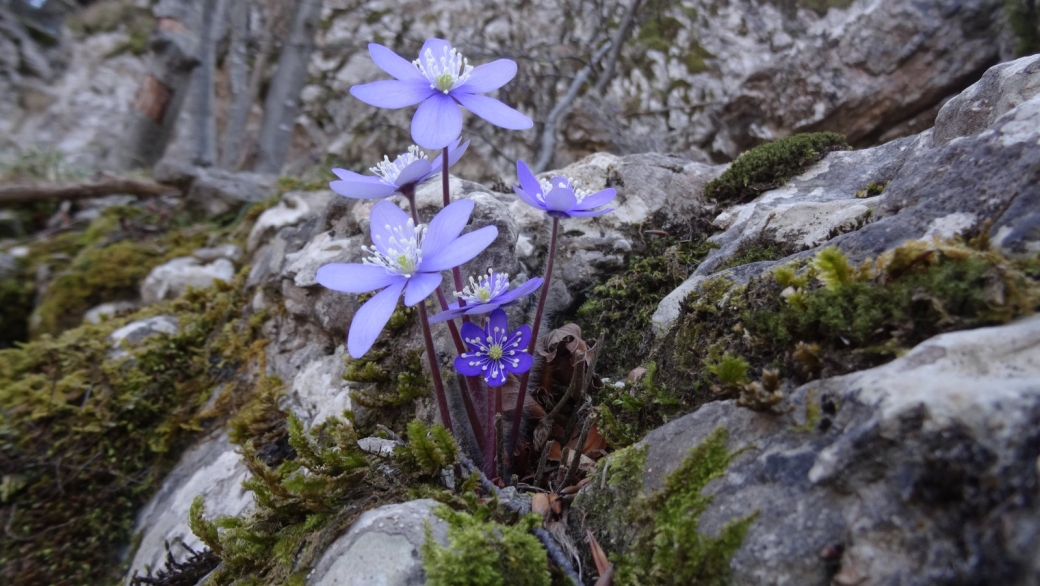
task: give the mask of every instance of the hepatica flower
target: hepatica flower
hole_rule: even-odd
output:
[[[374,175],[363,175],[343,169],[332,169],[340,180],[330,182],[329,187],[337,193],[347,197],[363,199],[376,199],[411,190],[442,171],[442,154],[438,154],[432,162],[418,146],[413,145],[405,152],[392,161],[387,157],[370,170]],[[461,144],[456,139],[448,148],[448,166],[452,166],[461,158],[469,145],[469,141]]]
[[[533,364],[533,358],[525,351],[531,336],[530,326],[523,325],[510,333],[505,310],[495,309],[490,315],[486,325],[482,328],[472,323],[464,323],[461,329],[462,338],[470,351],[462,354],[455,359],[454,364],[457,371],[466,376],[482,375],[489,387],[502,386],[506,381],[506,373],[521,374],[528,371]]]
[[[446,41],[439,39],[429,39],[424,44],[416,60],[410,63],[386,47],[373,43],[369,44],[369,50],[375,64],[395,78],[351,87],[350,93],[365,103],[382,108],[397,109],[418,104],[411,126],[412,139],[423,148],[440,149],[447,146],[460,135],[462,126],[461,105],[488,122],[507,129],[520,130],[532,127],[533,123],[528,117],[495,99],[482,95],[502,87],[516,75],[517,67],[512,60],[502,59],[474,67]]]
[[[474,315],[487,313],[504,306],[512,305],[520,298],[529,294],[542,285],[544,279],[540,278],[530,279],[513,290],[509,289],[510,282],[507,273],[496,273],[490,268],[487,273],[478,280],[470,276],[468,286],[461,291],[454,294],[467,304],[461,307],[457,302],[449,305],[449,309],[430,318],[430,323],[437,323],[457,318],[463,315]]]
[[[595,193],[590,193],[584,190],[574,188],[569,179],[562,177],[554,177],[550,180],[537,180],[525,162],[521,160],[517,164],[517,170],[520,186],[513,185],[514,192],[528,205],[547,212],[550,216],[558,218],[598,216],[613,211],[613,208],[597,209],[611,201],[616,195],[616,191],[611,187]]]
[[[474,207],[471,200],[459,200],[442,209],[428,224],[416,226],[406,213],[388,200],[375,203],[370,216],[370,223],[373,246],[364,248],[370,255],[361,263],[334,263],[323,266],[317,272],[317,282],[328,288],[345,293],[362,293],[381,290],[358,309],[351,323],[348,335],[348,351],[353,358],[360,358],[368,351],[391,316],[403,291],[405,305],[412,306],[422,301],[440,285],[442,278],[440,272],[460,265],[479,255],[497,236],[497,227],[487,226],[460,236]]]

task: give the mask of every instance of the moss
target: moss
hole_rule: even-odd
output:
[[[871,182],[867,187],[854,193],[856,198],[865,198],[874,197],[882,194],[884,190],[887,186],[889,182]]]
[[[546,553],[537,539],[529,531],[542,525],[541,515],[530,514],[521,518],[516,525],[506,525],[487,519],[484,515],[455,511],[443,505],[436,510],[436,514],[448,523],[448,546],[442,546],[434,539],[428,525],[426,542],[423,547],[424,568],[428,584],[435,586],[498,586],[507,584],[521,586],[547,586],[551,583]]]
[[[408,444],[395,449],[395,457],[403,469],[422,477],[435,477],[445,468],[454,464],[458,453],[458,448],[450,432],[440,424],[428,426],[419,421],[412,421],[408,426]]]
[[[681,401],[663,385],[656,383],[657,365],[652,362],[647,365],[645,374],[638,382],[606,387],[596,393],[602,422],[601,429],[610,445],[616,447],[625,447],[637,442],[649,431],[666,423],[681,407]]]
[[[815,390],[810,390],[806,393],[805,402],[804,423],[794,427],[794,431],[805,432],[811,432],[815,430],[821,419],[822,415],[821,403],[817,397]]]
[[[241,310],[249,301],[240,296],[244,275],[234,284],[193,292],[177,300],[155,305],[133,316],[75,328],[55,337],[47,335],[21,346],[0,351],[0,438],[5,460],[5,493],[0,512],[14,538],[0,541],[0,581],[11,585],[113,583],[120,580],[124,569],[117,553],[129,542],[136,512],[158,487],[187,444],[200,429],[219,420],[219,414],[202,407],[220,383],[248,395],[248,382],[237,383],[236,372],[250,367],[250,355],[227,361],[218,351],[230,330],[243,337],[257,336]],[[181,326],[177,334],[152,336],[136,344],[130,357],[112,358],[108,334],[131,320],[158,314],[177,315]]]
[[[1007,20],[1016,41],[1015,51],[1018,56],[1025,56],[1040,52],[1040,8],[1035,0],[1004,0],[1004,8]]]
[[[696,74],[709,70],[706,60],[715,58],[716,56],[699,44],[696,40],[692,40],[690,46],[686,48],[682,55],[682,60],[690,74]]]
[[[731,452],[726,449],[727,432],[720,427],[709,435],[702,444],[692,449],[680,466],[665,479],[663,490],[650,495],[644,494],[642,481],[647,449],[632,447],[615,454],[602,465],[598,477],[607,476],[606,486],[582,493],[574,505],[586,513],[585,519],[614,563],[616,584],[725,584],[729,573],[729,560],[739,547],[756,515],[735,519],[725,525],[718,536],[712,537],[700,534],[697,529],[700,516],[712,502],[712,498],[700,494],[710,481],[724,474],[730,463],[741,451]]]
[[[719,381],[722,385],[729,386],[742,385],[748,382],[747,371],[749,365],[747,361],[740,357],[726,353],[718,362],[708,365],[708,370],[717,377]]]
[[[731,258],[717,268],[716,272],[730,268],[758,262],[779,260],[796,252],[795,248],[786,242],[779,242],[764,236],[745,241],[740,245]]]
[[[789,178],[798,174],[806,168],[822,159],[828,153],[835,150],[845,150],[849,148],[843,136],[830,132],[794,135],[761,145],[743,154],[718,178],[708,183],[705,189],[705,196],[721,203],[740,203],[749,201],[765,191],[779,187]]]
[[[577,312],[576,320],[584,332],[593,335],[606,334],[598,359],[598,372],[621,378],[647,356],[650,344],[651,318],[661,300],[685,280],[690,273],[715,245],[703,240],[694,241],[669,238],[650,241],[645,253],[630,258],[625,269],[593,289]]]

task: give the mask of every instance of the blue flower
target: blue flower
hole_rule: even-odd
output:
[[[516,62],[504,58],[474,68],[445,40],[433,38],[426,41],[420,51],[419,58],[412,62],[407,61],[386,47],[373,43],[369,44],[369,50],[375,64],[395,78],[351,87],[350,93],[367,104],[388,109],[396,109],[419,104],[411,123],[411,134],[415,143],[427,149],[442,149],[461,135],[462,123],[461,105],[488,122],[507,129],[520,130],[531,128],[533,124],[528,117],[495,99],[480,94],[496,90],[512,80],[517,70]]]
[[[513,185],[514,192],[528,205],[546,212],[551,216],[558,218],[598,216],[613,211],[614,208],[596,209],[610,202],[616,195],[616,191],[611,187],[592,194],[580,189],[575,189],[567,178],[557,176],[549,180],[537,180],[525,162],[521,160],[517,164],[517,170],[520,186]]]
[[[406,213],[390,201],[380,201],[373,206],[370,217],[373,246],[364,248],[370,255],[362,264],[333,263],[321,267],[317,272],[317,281],[327,288],[346,293],[364,293],[382,289],[358,309],[351,323],[348,335],[348,351],[353,358],[360,358],[369,350],[391,316],[403,291],[406,306],[412,306],[424,300],[440,285],[442,278],[440,272],[461,265],[478,255],[497,237],[498,231],[495,226],[488,226],[459,236],[469,219],[475,204],[469,200],[459,200],[445,207],[426,225],[416,226]]]
[[[438,154],[431,164],[426,154],[414,145],[391,162],[385,155],[383,161],[370,169],[375,176],[362,175],[343,169],[332,169],[340,180],[330,182],[329,187],[337,193],[347,197],[363,199],[376,199],[411,190],[442,171],[442,154]],[[460,145],[457,139],[448,148],[448,166],[452,166],[461,158],[469,144],[469,140]]]
[[[533,358],[525,351],[531,336],[531,328],[525,324],[510,333],[505,310],[495,309],[490,315],[486,325],[482,328],[472,323],[464,323],[461,330],[463,340],[471,351],[465,352],[455,359],[454,364],[457,371],[466,376],[482,375],[490,388],[505,385],[507,372],[515,375],[527,372],[533,364]]]
[[[520,298],[529,294],[542,285],[544,279],[540,278],[530,279],[513,290],[509,290],[510,282],[506,273],[495,273],[492,269],[488,269],[487,275],[482,277],[479,281],[470,276],[470,284],[461,292],[456,292],[456,296],[467,303],[462,308],[458,302],[450,304],[448,309],[430,318],[430,323],[437,323],[457,318],[463,315],[476,315],[490,312],[501,307],[513,304]]]

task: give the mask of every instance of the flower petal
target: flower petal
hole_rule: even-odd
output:
[[[456,91],[451,91],[451,96],[465,107],[478,116],[495,125],[504,128],[514,130],[523,130],[531,128],[533,124],[531,119],[514,109],[493,98],[481,95],[464,93],[460,93]]]
[[[504,341],[509,333],[508,326],[508,319],[504,310],[500,309],[496,309],[490,313],[486,331],[492,334],[495,341]],[[495,334],[496,329],[499,333]]]
[[[465,83],[454,89],[453,93],[460,92],[475,94],[487,93],[498,89],[513,79],[517,72],[517,66],[515,62],[509,59],[500,59],[476,67],[471,71],[469,79]]]
[[[460,330],[460,334],[464,342],[474,351],[487,347],[483,341],[486,334],[482,328],[470,322],[464,322]]]
[[[392,315],[406,281],[405,279],[399,279],[361,306],[355,314],[350,326],[347,343],[349,353],[355,359],[360,358],[369,350]]]
[[[394,203],[386,200],[375,203],[370,213],[370,231],[373,243],[377,250],[384,254],[388,254],[388,246],[390,239],[394,237],[393,228],[406,225],[411,218]]]
[[[517,173],[520,185],[529,197],[537,199],[537,195],[544,195],[540,184],[526,163],[522,160],[517,160]]]
[[[496,226],[488,226],[463,235],[447,245],[437,253],[429,258],[424,257],[421,264],[421,269],[424,273],[450,269],[460,265],[470,260],[482,252],[497,238],[498,230]]]
[[[427,50],[429,49],[437,60],[444,54],[446,49],[449,53],[452,48],[451,44],[445,40],[437,38],[430,38],[425,41],[419,53],[419,58],[424,60]]]
[[[457,307],[453,308],[449,306],[449,309],[440,312],[434,315],[429,318],[429,323],[433,324],[447,321],[451,319],[454,319],[462,315],[463,310]]]
[[[554,187],[545,195],[546,207],[549,211],[569,212],[577,204],[577,200],[572,189],[568,187]],[[555,186],[557,181],[553,181]]]
[[[360,175],[355,174],[356,178],[333,181],[329,183],[329,187],[335,192],[345,197],[361,199],[375,199],[387,197],[393,194],[396,190],[396,188],[383,182],[380,178]]]
[[[384,46],[374,43],[369,43],[368,47],[371,56],[376,65],[396,79],[401,80],[406,80],[417,79],[429,84],[425,78],[412,63],[396,54],[394,51]]]
[[[484,371],[484,376],[486,383],[489,387],[498,387],[504,385],[506,381],[506,373],[501,360],[496,361],[490,361],[487,365],[487,370]]]
[[[332,171],[339,179],[344,180],[354,180],[360,178],[367,178],[371,180],[372,176],[367,176],[345,169],[337,168],[333,168]]]
[[[466,315],[478,315],[490,312],[500,307],[500,303],[483,303],[481,304],[473,305],[462,308],[462,312]]]
[[[344,293],[364,293],[386,287],[400,279],[400,275],[395,275],[388,272],[383,267],[353,263],[332,263],[320,267],[317,271],[316,278],[317,282],[327,288]]]
[[[449,157],[448,161],[449,167],[453,166],[465,153],[468,148],[470,141],[467,140],[459,146],[453,149],[449,149]]]
[[[395,182],[398,187],[404,186],[410,183],[415,183],[420,181],[432,174],[431,169],[431,161],[424,159],[418,159],[405,167],[398,175]]]
[[[351,95],[372,106],[389,109],[396,109],[411,106],[421,102],[437,92],[424,79],[403,81],[395,80],[383,80],[351,87],[350,91]]]
[[[589,210],[572,210],[566,213],[569,217],[594,217],[606,214],[614,210],[616,208],[606,208],[606,209],[587,211]]]
[[[404,301],[406,306],[412,306],[426,299],[440,284],[442,280],[442,275],[438,273],[417,273],[408,279],[408,284],[405,292]]]
[[[533,357],[525,352],[521,352],[511,357],[517,360],[518,364],[514,366],[506,360],[503,360],[506,370],[514,374],[521,374],[528,371],[533,365]]]
[[[412,120],[411,129],[411,135],[416,144],[424,148],[433,149],[442,149],[460,136],[462,125],[462,115],[457,103],[447,95],[436,91],[419,105]]]
[[[545,205],[535,199],[518,186],[513,186],[514,193],[525,203],[534,208],[542,210],[546,210]]]
[[[616,191],[612,188],[608,188],[598,192],[587,196],[575,206],[575,210],[588,210],[602,206],[611,201],[616,195]]]
[[[532,333],[529,325],[523,324],[511,333],[513,334],[507,342],[507,346],[505,350],[513,349],[517,351],[526,350],[530,343],[530,340]]]
[[[482,366],[482,360],[474,356],[465,357],[460,355],[454,359],[455,370],[459,373],[465,376],[476,376],[483,373]]]
[[[518,299],[531,293],[540,287],[543,282],[543,278],[532,278],[512,290],[496,297],[492,300],[500,305],[506,305],[513,302]]]
[[[472,200],[464,199],[453,202],[436,214],[430,222],[425,234],[422,246],[422,252],[424,259],[434,256],[450,243],[456,240],[468,222],[475,205]]]

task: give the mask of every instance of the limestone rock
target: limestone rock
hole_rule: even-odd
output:
[[[305,582],[310,586],[418,586],[425,583],[425,575],[422,569],[421,549],[425,539],[425,528],[428,523],[434,537],[443,545],[447,543],[447,523],[431,513],[438,503],[429,499],[384,506],[368,511],[361,515],[348,532],[329,545]]]
[[[111,317],[123,312],[131,311],[137,307],[136,303],[125,301],[104,303],[94,307],[87,311],[84,315],[84,322],[94,324],[99,323],[104,318]]]
[[[733,401],[713,402],[648,434],[641,444],[648,447],[644,476],[646,491],[660,490],[666,477],[718,426],[728,430],[728,450],[749,449],[732,461],[727,472],[703,491],[715,499],[700,518],[699,533],[715,536],[727,522],[757,512],[743,543],[731,560],[732,584],[840,584],[1033,583],[1040,570],[1040,505],[1037,498],[1037,423],[1040,419],[1040,318],[1033,317],[1003,326],[946,334],[924,342],[903,357],[881,367],[803,385],[792,392],[777,416],[738,408]],[[819,556],[826,547],[839,553],[828,560]]]
[[[163,300],[176,298],[190,287],[201,288],[209,287],[216,280],[231,281],[235,274],[234,265],[228,259],[220,258],[208,264],[203,265],[195,257],[180,257],[167,262],[154,268],[141,284],[141,299],[146,305]]]
[[[933,144],[942,145],[958,137],[976,135],[987,129],[1000,116],[1040,93],[1040,56],[1035,55],[997,65],[987,70],[979,81],[947,102],[938,113],[932,138]]]
[[[132,348],[134,344],[154,335],[176,333],[179,329],[179,322],[174,316],[162,315],[135,321],[112,332],[109,337],[112,343],[112,350],[109,354],[114,358],[122,358],[130,353],[123,347]]]

